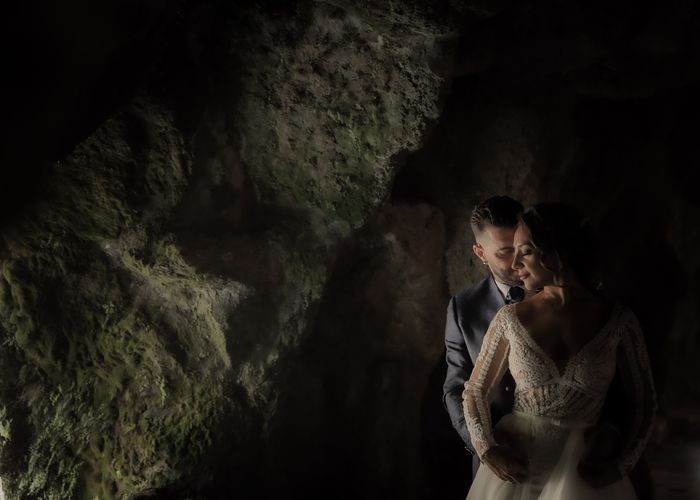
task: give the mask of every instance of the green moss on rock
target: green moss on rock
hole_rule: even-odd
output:
[[[221,172],[201,167],[198,175],[231,178],[228,162],[240,160],[246,193],[234,212],[276,219],[255,221],[266,229],[246,236],[253,248],[260,249],[273,270],[251,280],[257,288],[240,335],[228,322],[240,300],[253,292],[239,283],[202,273],[185,259],[170,228],[185,188],[220,184],[220,179],[193,179],[193,160],[168,109],[143,97],[103,125],[49,173],[41,199],[3,238],[0,260],[0,363],[0,461],[0,472],[7,495],[18,498],[132,498],[192,482],[195,468],[202,469],[220,423],[240,422],[265,434],[276,413],[279,386],[274,379],[276,364],[308,331],[341,243],[363,224],[387,195],[395,167],[392,159],[400,152],[417,147],[426,122],[437,116],[437,96],[442,83],[428,65],[439,30],[414,13],[371,1],[363,12],[348,5],[301,1],[290,17],[276,17],[270,4],[237,8],[235,15],[217,19],[217,29],[223,29],[223,62],[238,68],[219,122],[190,124],[203,137],[210,133],[233,151],[211,153]],[[227,335],[249,350],[231,367]],[[214,236],[208,256],[229,252]],[[233,440],[262,446],[264,437]],[[246,449],[234,452],[245,461]]]
[[[187,473],[212,443],[211,434],[225,406],[222,380],[230,365],[224,335],[226,313],[245,291],[235,283],[199,274],[185,263],[172,239],[162,231],[157,239],[146,234],[177,200],[187,172],[182,143],[168,116],[160,108],[142,102],[107,123],[52,172],[45,197],[7,237],[0,268],[0,327],[2,356],[13,358],[21,368],[18,379],[0,381],[2,394],[20,394],[15,401],[5,401],[0,420],[5,491],[13,498],[131,498],[177,481]],[[129,143],[124,140],[123,129],[137,127],[145,134]],[[144,192],[134,194],[125,187],[133,182],[137,184],[148,186]],[[8,455],[24,457],[19,462]]]
[[[243,94],[234,116],[240,130],[241,156],[264,201],[320,208],[330,221],[339,218],[358,228],[384,198],[393,175],[392,157],[399,152],[417,147],[426,121],[438,117],[437,98],[442,81],[428,66],[436,33],[416,30],[396,34],[391,25],[377,27],[348,9],[321,3],[297,10],[297,18],[279,21],[256,11],[246,17],[255,29],[243,32],[256,34],[234,39],[233,53],[248,69],[242,81]]]

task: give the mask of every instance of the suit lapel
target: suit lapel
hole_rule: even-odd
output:
[[[488,286],[486,289],[485,297],[483,298],[480,316],[480,320],[479,324],[475,326],[480,343],[482,342],[489,325],[498,310],[505,305],[505,300],[497,286],[493,277],[488,278]]]
[[[464,333],[465,341],[471,357],[474,362],[480,350],[486,332],[493,318],[500,308],[505,305],[505,301],[493,278],[489,277],[481,282],[477,294],[470,302],[469,308],[463,311],[462,320],[466,323],[461,325]]]
[[[497,308],[497,310],[501,308],[505,303],[505,299],[502,294],[492,275],[489,280],[489,302],[493,303]]]

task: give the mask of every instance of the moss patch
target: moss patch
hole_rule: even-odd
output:
[[[339,218],[358,228],[384,198],[393,173],[392,155],[418,145],[425,121],[437,117],[437,97],[442,81],[429,69],[428,62],[435,40],[435,33],[415,30],[402,33],[389,24],[378,28],[349,10],[321,3],[298,8],[295,17],[281,21],[256,11],[244,16],[254,28],[244,32],[256,35],[234,39],[233,53],[248,69],[242,83],[242,96],[234,118],[240,127],[241,156],[264,201],[272,203],[285,203],[319,208],[331,220]]]
[[[239,285],[199,274],[185,263],[168,233],[151,233],[178,197],[188,170],[181,140],[165,112],[143,101],[106,124],[51,173],[45,198],[7,237],[0,269],[0,322],[3,356],[11,356],[21,368],[18,380],[3,380],[2,394],[21,394],[15,401],[5,401],[0,421],[3,454],[24,457],[21,461],[2,460],[6,493],[17,498],[131,498],[177,481],[195,465],[212,443],[211,429],[215,428],[224,408],[223,377],[230,365],[226,351],[222,308],[230,308],[245,290]],[[125,130],[141,130],[143,134],[126,140]],[[127,187],[135,182],[145,190],[133,193]]]

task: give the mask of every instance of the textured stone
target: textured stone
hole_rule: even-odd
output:
[[[366,20],[374,11],[361,17],[331,4],[319,3],[305,9],[292,19],[275,19],[258,11],[243,14],[250,25],[249,38],[232,39],[232,51],[246,70],[241,81],[241,97],[233,117],[241,136],[241,158],[263,202],[317,208],[330,220],[341,219],[356,228],[362,225],[368,215],[385,197],[393,172],[392,156],[418,145],[423,121],[438,117],[436,102],[441,79],[428,68],[435,39],[435,34],[422,32],[392,33],[392,19],[380,19],[386,24],[379,29]],[[405,17],[406,30],[421,19]]]
[[[5,491],[11,496],[39,498],[129,498],[159,492],[165,496],[199,490],[221,466],[225,478],[232,468],[245,467],[278,424],[280,391],[291,391],[276,378],[277,366],[306,336],[339,248],[387,197],[397,154],[418,146],[425,122],[438,116],[437,100],[442,81],[429,67],[438,28],[432,21],[404,13],[399,30],[378,4],[363,17],[342,5],[301,2],[290,18],[277,16],[274,7],[264,5],[212,13],[200,10],[202,25],[192,24],[192,50],[211,41],[204,27],[217,26],[213,37],[225,48],[213,54],[217,68],[228,65],[238,72],[211,73],[210,78],[228,77],[229,90],[218,87],[219,107],[182,94],[177,82],[167,80],[169,60],[134,101],[103,124],[44,176],[41,197],[5,233],[0,286],[3,379],[0,385],[0,461]],[[434,27],[433,31],[413,31],[411,22]],[[222,452],[226,461],[213,463]]]
[[[162,228],[163,217],[177,200],[190,168],[180,135],[167,112],[148,102],[140,101],[107,122],[49,174],[44,198],[13,227],[3,255],[0,286],[3,373],[2,382],[3,407],[2,459],[5,490],[13,497],[54,498],[132,497],[170,483],[192,468],[211,444],[212,433],[224,408],[222,379],[230,363],[225,344],[226,315],[246,293],[245,285],[201,275],[187,264]]]

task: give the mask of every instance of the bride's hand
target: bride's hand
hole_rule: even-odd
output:
[[[482,461],[501,479],[513,483],[518,483],[524,481],[527,476],[527,461],[522,457],[517,456],[512,449],[501,445],[495,445],[488,449],[482,457]]]

